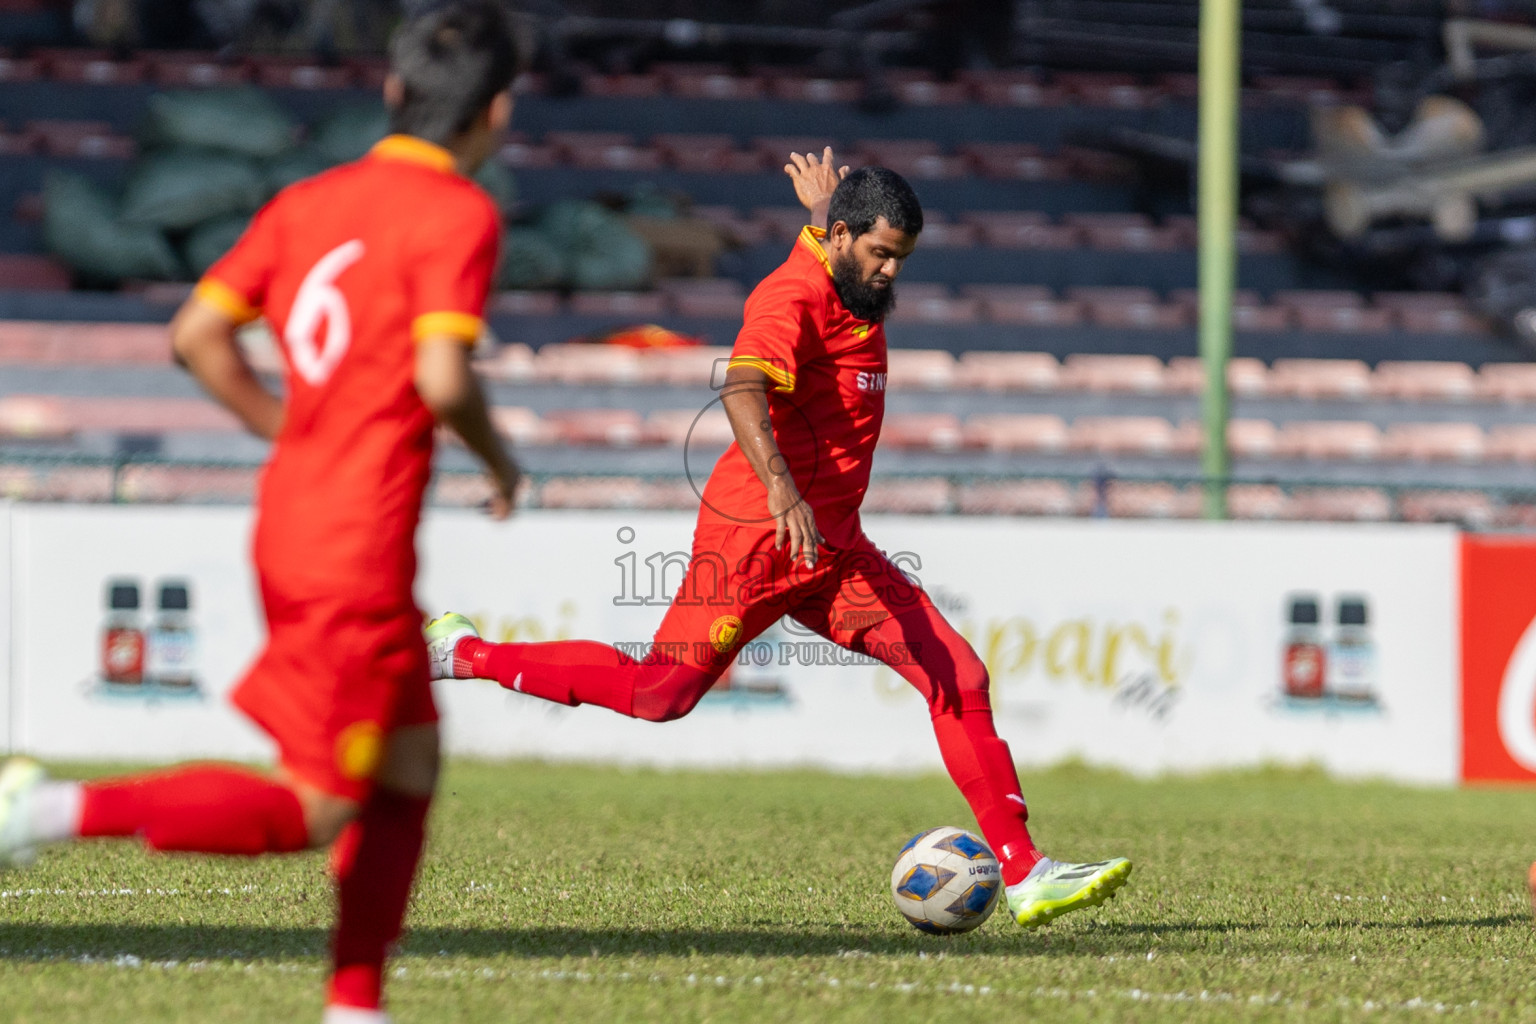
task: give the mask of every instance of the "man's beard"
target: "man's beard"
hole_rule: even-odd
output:
[[[895,306],[895,295],[893,282],[878,289],[862,278],[858,261],[850,254],[835,260],[832,266],[832,276],[835,289],[842,303],[854,317],[874,323],[882,323]]]

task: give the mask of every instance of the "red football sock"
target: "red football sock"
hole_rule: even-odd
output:
[[[307,848],[308,836],[301,805],[293,790],[264,775],[230,766],[198,765],[162,772],[82,784],[81,837],[141,837],[150,848],[161,851],[179,851],[253,856],[265,853],[295,852]]]
[[[497,644],[474,638],[465,638],[456,649],[456,659],[467,657],[473,677],[495,680],[505,688],[566,705],[595,704],[629,716],[632,712],[635,672],[639,664],[613,647],[590,641],[566,641],[546,643],[515,643]]]
[[[333,943],[333,970],[327,1003],[333,1005],[377,1010],[381,1004],[383,966],[388,949],[400,933],[425,836],[425,822],[431,800],[377,788],[362,808],[358,818],[347,827],[333,849],[332,862],[338,881],[338,920]]]
[[[1042,857],[1031,839],[1026,825],[1028,814],[1015,768],[1007,744],[997,736],[989,705],[941,711],[933,716],[933,726],[947,770],[969,804],[986,839],[1001,863],[1004,885],[1012,885],[1022,880]],[[964,703],[976,704],[987,699],[985,691],[966,691]]]

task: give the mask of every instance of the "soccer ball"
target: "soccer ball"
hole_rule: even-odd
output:
[[[956,827],[939,827],[919,834],[903,845],[892,872],[891,891],[898,911],[917,929],[932,934],[955,934],[972,930],[982,924],[995,909],[1002,886],[999,862],[981,838],[970,832]]]

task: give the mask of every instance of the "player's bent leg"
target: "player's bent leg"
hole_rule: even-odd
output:
[[[329,987],[327,1012],[337,1009],[336,1020],[345,1019],[340,1010],[375,1012],[381,1007],[384,965],[390,946],[398,939],[425,839],[425,824],[439,769],[439,731],[434,723],[399,728],[390,734],[383,763],[375,777],[375,784],[356,820],[348,826],[333,849],[332,864],[338,887],[338,920],[333,942],[333,968]]]

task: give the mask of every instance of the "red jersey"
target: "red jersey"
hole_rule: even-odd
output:
[[[887,367],[885,334],[882,325],[855,318],[843,305],[834,287],[822,229],[806,226],[786,262],[763,280],[747,299],[743,324],[729,363],[761,369],[777,386],[767,395],[773,435],[800,492],[814,512],[822,536],[834,547],[848,547],[860,533],[858,510],[868,485],[872,458],[883,418]],[[702,515],[743,522],[769,524],[766,488],[734,442],[720,459],[704,490]]]
[[[257,564],[296,592],[349,593],[362,604],[409,602],[415,567],[414,537],[430,472],[434,419],[415,390],[415,338],[449,336],[475,342],[498,255],[500,220],[491,198],[455,170],[450,152],[412,136],[390,136],[363,158],[287,188],[260,211],[241,240],[200,282],[197,295],[242,322],[264,312],[285,353],[287,397],[282,428],[262,481],[256,542]]]

